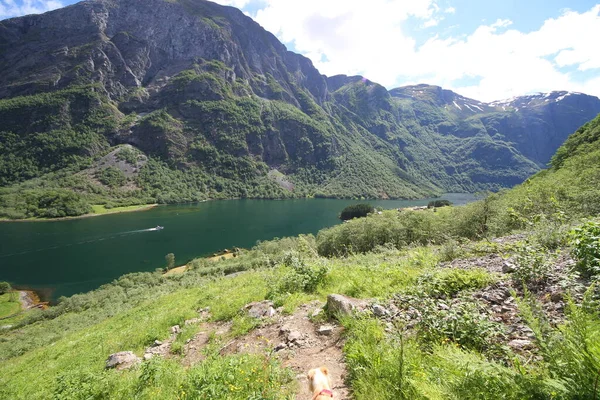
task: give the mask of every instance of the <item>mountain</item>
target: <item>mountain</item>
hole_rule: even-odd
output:
[[[434,86],[418,85],[389,90],[362,77],[323,76],[306,57],[288,51],[275,37],[237,9],[199,0],[90,0],[47,13],[0,21],[0,160],[0,216],[9,217],[78,215],[90,211],[91,203],[111,206],[156,202],[196,201],[207,198],[315,196],[383,198],[416,198],[448,191],[472,191],[516,185],[545,165],[566,136],[600,112],[600,99],[582,94],[559,92],[485,104]]]

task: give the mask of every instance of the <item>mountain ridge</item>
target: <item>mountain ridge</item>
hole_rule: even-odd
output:
[[[7,124],[0,134],[5,144],[0,147],[0,185],[8,187],[3,203],[7,208],[20,210],[16,215],[28,215],[28,206],[15,197],[16,191],[40,186],[29,182],[45,175],[46,187],[74,192],[88,203],[126,205],[144,202],[198,201],[207,198],[313,196],[383,198],[417,198],[446,191],[467,192],[516,185],[543,167],[568,135],[600,112],[600,99],[582,94],[562,94],[525,103],[483,103],[441,88],[425,84],[389,89],[360,76],[323,76],[306,57],[290,52],[277,38],[237,9],[201,0],[90,0],[48,13],[0,21],[0,116]],[[90,171],[106,175],[96,161],[125,143],[151,160],[119,185],[108,184]],[[35,192],[33,204],[40,199]]]

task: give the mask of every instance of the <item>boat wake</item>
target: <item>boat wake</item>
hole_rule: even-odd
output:
[[[157,226],[153,228],[151,228],[131,231],[127,231],[114,234],[107,236],[92,238],[91,239],[78,242],[59,245],[37,249],[30,250],[2,255],[0,253],[0,258],[3,258],[28,254],[57,249],[73,246],[89,244],[102,241],[115,239],[124,237],[139,233],[158,231],[165,228],[161,226]]]

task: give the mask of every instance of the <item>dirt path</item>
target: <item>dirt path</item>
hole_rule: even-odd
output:
[[[285,367],[289,367],[296,372],[299,385],[296,400],[311,399],[312,395],[309,391],[306,375],[309,369],[325,366],[329,369],[332,382],[335,399],[351,399],[344,382],[346,371],[342,351],[342,339],[341,335],[343,328],[330,323],[312,323],[309,317],[317,310],[321,310],[323,304],[319,302],[314,302],[299,307],[294,314],[287,316],[275,316],[273,323],[260,327],[241,337],[231,340],[221,350],[222,355],[241,353],[261,354],[273,352],[281,361]],[[184,359],[184,365],[192,365],[202,359],[201,350],[208,340],[211,330],[218,330],[216,334],[224,334],[229,327],[207,324],[201,331],[186,347],[186,353]],[[327,333],[320,334],[318,330],[325,326]]]

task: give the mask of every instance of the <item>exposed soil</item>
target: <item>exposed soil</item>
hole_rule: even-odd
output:
[[[269,319],[265,319],[262,327],[257,328],[245,335],[230,341],[221,348],[221,355],[242,353],[259,354],[272,354],[279,358],[285,367],[289,367],[297,373],[298,387],[297,399],[310,399],[312,395],[309,390],[306,374],[310,369],[325,366],[329,369],[332,382],[335,399],[349,399],[348,389],[344,382],[346,371],[343,359],[342,348],[343,343],[341,335],[343,328],[331,323],[312,323],[309,317],[323,308],[323,304],[319,302],[314,302],[299,307],[292,315],[284,316],[278,314]],[[205,323],[198,334],[185,347],[184,365],[192,365],[200,361],[204,358],[202,350],[207,343],[212,332],[223,335],[227,333],[229,326],[225,324],[217,324]],[[328,334],[319,334],[318,330],[323,326],[327,326]]]
[[[231,323],[217,323],[205,322],[201,324],[199,332],[187,343],[184,349],[184,356],[182,362],[184,366],[191,366],[205,359],[206,357],[203,351],[205,347],[209,342],[211,336],[223,336],[229,333],[231,327]]]

